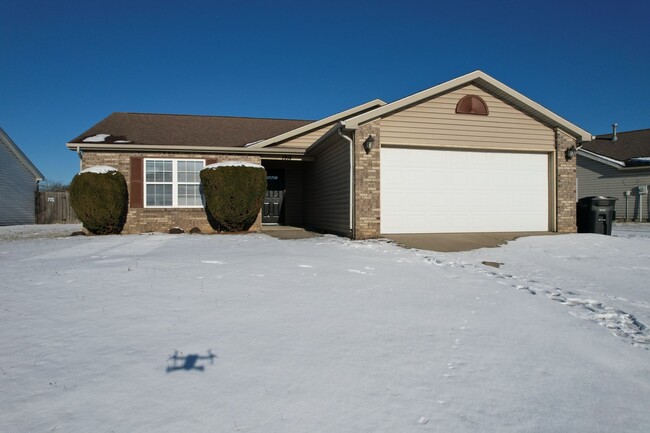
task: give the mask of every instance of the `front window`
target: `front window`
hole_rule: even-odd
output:
[[[176,160],[154,159],[145,159],[145,207],[202,207],[202,200],[200,190],[200,182],[199,171],[205,167],[205,160]]]

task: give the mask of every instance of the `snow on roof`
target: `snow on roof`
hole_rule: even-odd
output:
[[[83,170],[79,173],[90,173],[101,174],[111,172],[118,172],[118,170],[112,167],[103,165],[99,165],[101,166],[93,166]]]
[[[629,159],[629,161],[640,163],[650,163],[650,157],[648,156],[644,157],[634,157]]]
[[[96,143],[104,143],[106,140],[110,135],[111,134],[95,134],[95,135],[88,137],[83,140],[83,142]]]
[[[222,167],[230,167],[239,166],[255,168],[260,168],[264,169],[265,168],[261,165],[244,161],[224,161],[226,162],[221,162],[208,165],[203,169],[216,169]]]

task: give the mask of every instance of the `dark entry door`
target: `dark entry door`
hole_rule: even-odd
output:
[[[267,170],[267,190],[265,195],[262,213],[262,222],[269,224],[278,223],[282,222],[282,218],[283,202],[285,193],[284,176],[284,170],[278,169]]]

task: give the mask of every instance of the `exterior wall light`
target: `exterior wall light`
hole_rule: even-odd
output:
[[[572,159],[575,157],[576,153],[576,147],[574,146],[570,146],[572,147],[567,148],[565,152],[565,157],[567,161]]]
[[[367,139],[363,142],[363,147],[366,152],[366,153],[370,153],[374,145],[375,139],[372,135],[369,135]]]

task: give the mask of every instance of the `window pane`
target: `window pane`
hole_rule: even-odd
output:
[[[204,161],[178,161],[178,182],[181,183],[200,183],[200,178],[199,173],[204,165]]]
[[[188,171],[188,167],[187,169],[188,162],[184,161],[179,161],[178,164],[178,182],[188,182],[187,177]]]
[[[162,161],[163,168],[162,169],[163,173],[163,177],[162,182],[172,182],[173,178],[172,177],[172,169],[173,171],[172,165],[172,161]]]
[[[201,206],[202,202],[200,193],[199,189],[199,185],[193,184],[178,184],[178,206]]]
[[[147,206],[172,206],[172,185],[160,184],[148,184],[146,187],[146,202]]]
[[[145,169],[146,179],[147,182],[153,181],[153,161],[146,161]]]
[[[146,182],[172,182],[172,170],[171,165],[172,161],[148,160],[150,161],[146,161]]]

